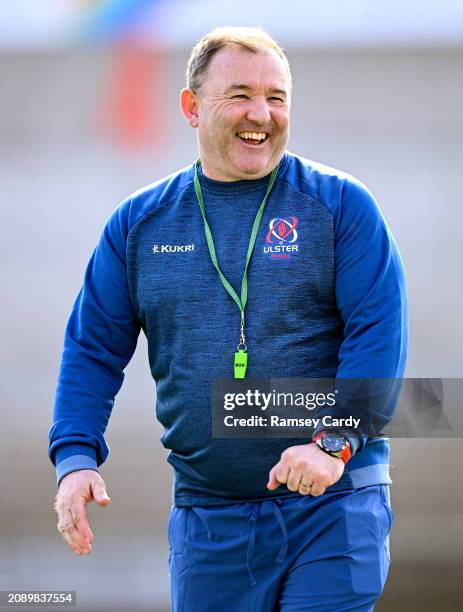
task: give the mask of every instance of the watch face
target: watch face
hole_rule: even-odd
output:
[[[323,435],[322,440],[323,445],[326,450],[330,452],[337,452],[341,451],[344,447],[346,443],[346,439],[342,435],[335,432],[328,432]]]

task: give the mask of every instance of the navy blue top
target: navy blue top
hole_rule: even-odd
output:
[[[202,218],[194,191],[192,165],[133,194],[116,209],[107,222],[86,270],[84,282],[67,324],[48,452],[57,469],[58,480],[76,469],[97,469],[109,456],[104,434],[116,395],[123,382],[123,371],[132,357],[140,330],[147,334],[150,370],[157,386],[157,416],[165,430],[161,439],[175,472],[174,499],[177,505],[212,505],[296,495],[287,489],[270,492],[266,486],[269,471],[286,447],[306,442],[302,439],[218,439],[211,436],[211,381],[233,376],[233,357],[239,329],[239,308],[224,289],[210,260]],[[407,345],[407,302],[403,267],[397,247],[372,195],[358,179],[286,152],[265,209],[248,273],[249,295],[246,310],[246,329],[253,346],[247,376],[254,378],[402,377],[405,365]],[[254,181],[222,182],[209,179],[199,172],[205,204],[221,268],[239,295],[252,222],[267,188],[268,177]],[[383,437],[369,438],[365,431],[357,438],[349,438],[355,452],[342,477],[330,490],[389,483],[389,441]]]

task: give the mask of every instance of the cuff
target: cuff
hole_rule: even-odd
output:
[[[67,475],[72,472],[85,469],[90,469],[98,471],[95,449],[87,445],[75,444],[70,444],[57,449],[55,458],[56,462],[56,472],[57,484],[58,488],[62,479]]]

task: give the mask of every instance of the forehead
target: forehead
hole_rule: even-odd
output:
[[[234,44],[224,47],[215,53],[210,62],[203,83],[223,91],[233,83],[241,83],[253,88],[263,86],[267,89],[279,89],[286,90],[289,95],[289,77],[283,60],[276,52],[271,49],[253,52]]]

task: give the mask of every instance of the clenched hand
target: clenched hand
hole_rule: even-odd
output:
[[[281,453],[280,461],[270,470],[267,489],[274,490],[282,484],[286,484],[287,488],[292,491],[297,491],[302,495],[318,496],[323,494],[327,488],[339,480],[344,472],[344,464],[342,459],[331,456],[321,450],[315,443],[291,446]]]
[[[106,486],[101,476],[94,470],[79,470],[69,474],[62,479],[56,498],[54,508],[58,516],[58,530],[69,547],[78,555],[89,554],[92,548],[93,535],[88,523],[87,504],[93,500],[100,506],[106,506],[111,502],[106,490]]]

